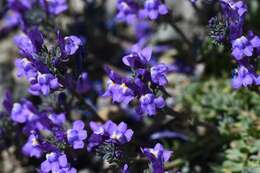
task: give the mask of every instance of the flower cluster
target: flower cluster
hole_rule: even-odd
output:
[[[120,21],[126,22],[130,24],[134,23],[137,19],[144,19],[148,18],[152,20],[156,20],[160,15],[165,15],[168,13],[168,9],[167,5],[159,0],[144,0],[146,1],[140,3],[136,2],[133,0],[118,0],[117,3],[118,14],[117,15],[117,19]]]
[[[46,154],[46,160],[41,163],[41,167],[40,172],[43,173],[50,173],[48,172],[57,173],[75,173],[78,171],[75,168],[71,167],[70,166],[67,160],[67,159],[66,155],[61,153],[56,152],[53,152]]]
[[[82,39],[73,35],[63,37],[59,29],[47,34],[52,28],[56,28],[53,18],[68,9],[67,0],[7,0],[8,7],[4,19],[4,32],[17,26],[23,33],[15,36],[13,40],[18,49],[19,57],[15,62],[18,77],[24,77],[29,83],[28,91],[38,103],[25,99],[15,102],[8,93],[4,99],[4,106],[14,124],[20,126],[26,138],[21,152],[26,156],[41,159],[45,157],[38,171],[42,173],[74,173],[78,171],[68,162],[70,158],[69,151],[79,150],[100,153],[105,161],[119,163],[118,168],[124,172],[129,172],[128,164],[132,163],[127,159],[117,160],[127,156],[122,149],[132,142],[134,131],[124,122],[117,124],[110,120],[106,120],[103,124],[92,121],[87,117],[90,126],[85,128],[85,123],[81,120],[71,121],[75,118],[67,117],[72,114],[74,110],[87,106],[88,111],[101,119],[92,106],[92,104],[88,104],[88,94],[98,96],[89,92],[92,88],[90,82],[91,76],[86,72],[93,70],[85,67],[86,62]],[[156,115],[158,111],[166,106],[165,96],[166,92],[165,87],[168,83],[166,75],[169,71],[168,65],[153,63],[152,58],[152,49],[148,47],[143,48],[151,34],[151,24],[145,19],[156,20],[162,15],[166,15],[169,9],[164,1],[158,0],[146,0],[142,2],[133,0],[118,0],[116,7],[118,11],[117,19],[124,22],[136,24],[135,33],[141,39],[121,61],[132,71],[131,77],[120,75],[106,66],[105,70],[109,78],[107,82],[107,89],[103,96],[112,97],[113,102],[129,105],[134,105],[136,112],[140,115],[146,114],[150,116]],[[171,153],[163,148],[161,144],[157,144],[154,149],[142,148],[143,152],[152,163],[154,173],[160,173],[163,169],[163,163],[169,160]],[[135,150],[141,146],[137,143],[132,145]],[[90,128],[93,132],[88,136],[86,128]],[[136,23],[137,18],[142,23]],[[71,124],[71,128],[67,127]]]
[[[157,109],[162,109],[165,105],[165,101],[163,97],[157,95],[160,90],[164,90],[164,87],[167,83],[166,74],[168,71],[168,67],[164,64],[159,64],[149,67],[152,56],[152,52],[151,48],[146,48],[142,49],[137,45],[133,47],[130,53],[123,57],[122,60],[124,64],[132,69],[133,73],[133,77],[125,77],[121,76],[108,68],[106,68],[107,73],[110,79],[107,83],[107,89],[104,96],[108,96],[112,97],[113,102],[128,104],[135,99],[137,99],[139,103],[136,109],[136,112],[141,115],[146,113],[150,116],[157,114]]]
[[[5,17],[6,21],[5,26],[5,30],[9,30],[16,26],[18,26],[23,30],[27,30],[29,27],[38,25],[47,19],[47,15],[49,17],[57,15],[67,10],[68,6],[66,0],[8,0],[8,4],[9,10]]]
[[[29,89],[29,92],[34,95],[48,95],[52,91],[58,89],[61,85],[53,70],[49,70],[55,68],[55,64],[59,61],[66,59],[71,55],[75,54],[81,44],[80,39],[75,36],[70,36],[63,38],[58,39],[58,45],[52,49],[57,49],[58,47],[61,52],[60,55],[51,54],[44,45],[44,41],[42,33],[36,28],[32,30],[26,35],[20,35],[15,37],[15,42],[20,51],[20,56],[21,54],[22,59],[17,59],[15,64],[18,69],[18,74],[17,72],[18,77],[25,76],[31,85]]]
[[[28,140],[24,145],[22,149],[23,153],[29,157],[33,157],[40,158],[43,154],[47,153],[46,158],[47,160],[42,163],[41,168],[41,172],[45,173],[52,172],[57,172],[61,171],[73,173],[77,171],[73,168],[70,168],[65,154],[59,154],[60,150],[67,145],[69,146],[72,145],[74,149],[81,149],[85,146],[83,141],[87,138],[87,133],[84,129],[84,123],[80,120],[74,121],[72,129],[64,130],[64,124],[66,120],[64,113],[56,114],[49,111],[44,110],[39,112],[31,102],[25,99],[22,103],[14,103],[11,113],[11,117],[14,122],[20,123],[24,124],[24,133],[28,136]]]
[[[232,45],[232,55],[237,62],[239,67],[235,71],[233,76],[232,83],[233,88],[238,89],[242,87],[249,87],[255,85],[259,85],[259,76],[256,72],[255,65],[252,61],[253,57],[259,55],[260,45],[260,38],[251,31],[249,32],[247,36],[244,36],[243,33],[244,22],[247,11],[247,7],[245,2],[241,0],[240,1],[228,0],[221,0],[221,5],[223,10],[223,14],[225,19],[227,23],[229,35],[229,39]]]

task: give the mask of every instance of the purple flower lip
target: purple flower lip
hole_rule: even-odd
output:
[[[87,132],[88,131],[84,130],[84,126],[85,126],[83,122],[84,121],[78,120],[73,123],[73,128],[68,130],[67,131],[67,137],[69,144],[71,144],[72,145],[74,149],[82,149],[84,146],[84,142],[83,142],[87,137]]]
[[[144,154],[149,160],[152,163],[153,173],[164,173],[164,162],[167,162],[170,158],[172,154],[172,151],[165,150],[161,144],[159,143],[157,143],[154,148],[141,148],[141,150]]]

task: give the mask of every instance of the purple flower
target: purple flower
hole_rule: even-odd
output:
[[[89,91],[90,89],[90,82],[88,78],[88,74],[85,72],[83,72],[79,77],[77,81],[76,82],[76,89],[77,93],[82,94],[83,94]]]
[[[32,42],[28,36],[23,34],[24,35],[21,35],[15,36],[14,41],[16,45],[20,50],[20,53],[23,54],[32,54],[36,51],[34,46]]]
[[[24,123],[28,121],[32,121],[38,117],[37,114],[36,110],[34,106],[31,102],[26,100],[22,103],[14,103],[11,113],[11,117],[13,121],[20,123]]]
[[[127,164],[125,164],[122,169],[121,172],[122,173],[129,173],[129,168]]]
[[[52,152],[48,154],[46,154],[46,159],[45,161],[41,163],[41,167],[40,169],[41,173],[50,173],[48,172],[55,173],[75,173],[78,171],[74,168],[70,167],[69,162],[68,164],[67,158],[65,154],[61,154],[56,152]]]
[[[113,122],[109,120],[104,124],[102,124],[94,122],[90,122],[90,127],[93,132],[89,139],[88,149],[90,152],[93,148],[98,146],[102,144],[103,142],[108,141],[112,142],[115,144],[122,145],[126,143],[131,141],[133,135],[133,131],[131,129],[127,129],[127,124],[123,122],[122,122],[118,125]]]
[[[43,6],[44,7],[48,6],[47,7],[48,12],[52,14],[57,15],[67,10],[68,9],[68,5],[66,1],[67,0],[40,0],[43,2],[41,2]]]
[[[128,66],[134,68],[145,68],[148,63],[150,60],[152,56],[152,49],[148,47],[143,49],[141,49],[138,45],[134,45],[130,53],[122,58],[123,63]]]
[[[42,95],[47,95],[52,91],[50,90],[54,90],[58,88],[60,84],[59,83],[57,78],[50,73],[44,74],[38,73],[38,75],[36,79],[32,81],[31,82],[31,87],[29,88],[29,92],[34,95],[39,95],[44,94]]]
[[[110,138],[111,139],[116,142],[120,144],[124,144],[128,142],[132,139],[133,134],[133,130],[129,129],[127,129],[127,124],[123,122],[122,122],[118,125],[117,125],[113,122],[112,121],[108,121],[104,126],[105,126],[104,128],[106,129],[108,134]]]
[[[168,67],[164,64],[160,64],[153,66],[151,69],[151,77],[153,82],[161,86],[163,86],[167,84],[168,82],[166,76],[167,71],[168,73]]]
[[[143,148],[142,151],[150,161],[151,162],[152,162],[153,173],[164,173],[164,162],[166,162],[170,159],[172,152],[164,149],[162,145],[159,143],[157,143],[154,148]]]
[[[25,76],[28,81],[30,82],[34,80],[36,78],[37,74],[37,70],[33,64],[33,63],[28,60],[29,59],[24,58],[22,59],[18,59],[15,61],[15,65],[16,65],[18,71],[17,72],[17,76],[20,77]]]
[[[146,113],[150,116],[155,115],[157,111],[157,109],[160,109],[164,107],[165,106],[165,102],[163,98],[164,97],[158,97],[156,98],[154,94],[150,93],[147,94],[142,96],[141,96],[139,100],[140,102],[138,109],[137,107],[137,112],[140,114]]]
[[[253,85],[257,78],[256,77],[254,73],[244,66],[240,66],[238,70],[237,69],[237,74],[235,75],[234,76],[232,80],[232,87],[236,89],[238,89],[242,87],[242,86],[244,87],[248,87]]]
[[[134,94],[133,92],[125,83],[119,84],[114,83],[112,80],[109,80],[107,83],[107,89],[103,96],[108,97],[106,96],[111,96],[114,103],[115,102],[120,103],[127,104],[134,99]]]
[[[247,9],[246,5],[243,1],[239,1],[235,2],[234,0],[221,0],[221,5],[223,12],[225,20],[226,19],[228,26],[230,35],[229,36],[229,37],[231,41],[236,39],[237,38],[242,36],[243,32],[243,28],[245,17],[246,12],[247,14]]]
[[[5,15],[3,19],[3,25],[0,30],[1,33],[5,33],[17,26],[19,25],[21,18],[20,14],[17,12],[10,10],[5,14]]]
[[[247,37],[243,36],[239,38],[238,38],[232,42],[232,55],[237,59],[235,60],[240,60],[244,58],[245,57],[249,57],[253,56],[254,50],[255,49],[259,49],[260,47],[260,38],[252,33],[254,32],[249,32],[248,36]]]
[[[42,48],[44,42],[42,33],[36,28],[32,28],[27,34],[27,35],[24,34],[16,36],[14,39],[14,41],[16,45],[19,49],[20,50],[20,54],[25,55],[23,56],[33,58],[37,52],[38,51]]]
[[[148,17],[152,20],[156,20],[159,16],[160,15],[166,15],[168,13],[168,9],[166,5],[164,4],[159,0],[146,0],[144,4],[144,9],[142,10],[140,10],[139,15],[141,18],[145,18]]]
[[[112,97],[113,102],[127,104],[134,99],[134,92],[126,85],[127,79],[122,77],[108,68],[105,68],[110,79],[107,83],[107,89],[103,96],[108,97],[108,96]]]
[[[3,103],[3,105],[5,109],[8,113],[11,113],[13,105],[13,96],[10,90],[6,90],[4,94]]]
[[[9,8],[10,8],[17,11],[24,11],[32,8],[32,6],[34,2],[34,0],[8,0],[8,4]]]
[[[83,122],[80,120],[78,120],[73,123],[73,128],[68,130],[67,133],[67,137],[69,144],[73,145],[73,148],[76,149],[81,149],[85,146],[84,145],[83,139],[84,141],[87,137],[87,132],[88,131],[84,130],[84,126],[85,126]]]
[[[34,134],[31,134],[28,139],[27,143],[23,146],[22,150],[24,154],[30,157],[33,157],[40,158],[42,154],[42,150],[40,146],[40,144],[38,140],[38,135]]]
[[[237,59],[235,60],[240,60],[247,56],[247,57],[251,57],[253,55],[253,51],[254,49],[249,40],[244,36],[243,36],[239,38],[237,38],[237,39],[233,41],[232,46],[232,55]]]
[[[56,125],[61,126],[65,123],[66,119],[65,114],[63,113],[58,114],[52,113],[48,115],[48,117],[52,122],[52,123]]]
[[[82,45],[82,43],[80,39],[78,37],[74,36],[66,36],[68,37],[64,37],[64,53],[67,55],[71,55],[75,54],[77,50],[78,50],[80,45]]]
[[[118,0],[117,3],[117,9],[118,11],[117,16],[116,16],[119,21],[123,22],[127,22],[128,24],[132,24],[136,21],[139,8],[138,4],[136,3],[132,0]]]

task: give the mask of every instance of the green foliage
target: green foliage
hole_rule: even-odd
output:
[[[260,97],[258,93],[245,89],[237,91],[230,88],[229,80],[225,79],[208,79],[205,81],[192,83],[181,88],[179,94],[176,98],[177,107],[184,112],[193,115],[193,125],[191,126],[197,127],[202,123],[209,123],[216,127],[220,136],[216,136],[220,142],[220,149],[216,148],[217,158],[211,161],[211,170],[216,173],[239,173],[249,170],[254,171],[260,167]],[[201,142],[201,138],[197,137],[194,143]],[[212,135],[205,135],[202,140],[206,138],[210,139]]]

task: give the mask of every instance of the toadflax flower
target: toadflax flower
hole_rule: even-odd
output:
[[[253,51],[254,49],[253,44],[252,46],[250,42],[245,36],[241,36],[243,37],[237,38],[237,39],[233,41],[232,46],[232,55],[237,59],[235,60],[240,60],[245,57],[249,57],[253,55]]]
[[[84,121],[78,120],[73,122],[73,128],[68,130],[67,133],[67,139],[70,145],[72,145],[74,149],[80,149],[84,147],[84,144],[83,139],[84,141],[87,137],[87,132],[88,131],[84,130],[84,126],[85,126],[83,122]]]
[[[29,92],[34,95],[39,95],[44,94],[42,95],[47,95],[53,90],[57,89],[59,87],[59,83],[57,78],[50,73],[43,74],[39,73],[36,79],[32,81],[31,82],[31,87],[29,88]]]
[[[160,15],[166,15],[168,13],[168,9],[166,5],[159,0],[146,0],[144,3],[144,9],[142,10],[140,10],[139,15],[141,18],[145,18],[147,17],[151,19],[152,20],[156,20],[159,16]]]
[[[238,68],[238,69],[235,75],[233,76],[232,81],[232,87],[236,89],[238,89],[242,87],[248,87],[253,85],[254,84],[259,85],[260,83],[260,79],[253,70],[246,67],[242,65]]]
[[[31,102],[26,100],[22,103],[14,103],[13,106],[11,113],[11,119],[16,122],[20,123],[24,123],[28,121],[31,121],[37,118],[38,117],[37,114],[36,110],[34,106]]]
[[[136,21],[139,9],[139,5],[133,0],[118,0],[116,5],[118,12],[116,18],[121,22],[127,22],[125,23],[131,24],[135,22]]]
[[[157,111],[157,109],[163,108],[165,106],[165,102],[163,98],[164,97],[157,97],[156,99],[155,95],[154,95],[150,93],[147,94],[142,96],[141,95],[139,107],[137,108],[137,112],[141,114],[143,113],[147,113],[150,116],[155,115]]]
[[[134,99],[134,92],[126,85],[127,79],[122,77],[108,68],[106,68],[107,73],[110,79],[107,83],[107,89],[105,93],[102,95],[106,97],[111,96],[114,103],[115,102],[120,103],[127,104]]]
[[[78,171],[75,168],[71,167],[70,166],[67,160],[67,159],[66,155],[61,153],[56,152],[52,152],[47,154],[46,155],[46,159],[43,163],[42,161],[40,171],[42,173],[75,173]]]
[[[127,124],[123,122],[122,122],[119,124],[118,125],[113,122],[110,120],[109,119],[106,123],[102,124],[94,122],[90,122],[90,127],[93,132],[88,141],[89,141],[88,148],[89,151],[105,142],[111,142],[117,145],[122,145],[131,141],[133,134],[133,130],[129,129],[127,129]]]
[[[41,5],[44,7],[48,7],[46,9],[50,14],[57,15],[67,10],[68,9],[68,5],[66,1],[67,0],[39,0],[41,1]]]
[[[40,158],[43,152],[39,143],[38,135],[34,134],[31,134],[28,139],[28,140],[25,145],[24,145],[22,149],[23,153],[24,154],[30,157],[33,157]]]
[[[90,84],[89,78],[88,77],[88,73],[84,72],[82,73],[81,73],[76,82],[76,89],[77,93],[82,94],[83,94],[89,91],[91,87]]]
[[[243,28],[245,17],[246,12],[247,14],[247,8],[245,2],[241,0],[240,1],[228,0],[220,0],[221,5],[224,17],[227,23],[229,32],[229,38],[231,41],[237,38],[242,36],[243,32]]]
[[[160,64],[153,66],[151,69],[151,78],[153,82],[161,86],[163,86],[167,84],[168,82],[166,76],[167,71],[168,73],[168,67],[164,64]]]
[[[165,150],[161,144],[159,143],[157,143],[154,148],[145,148],[141,149],[142,151],[146,156],[152,164],[153,172],[154,173],[164,173],[164,162],[166,162],[170,159],[172,152],[172,151]]]

